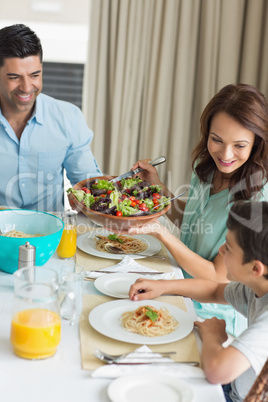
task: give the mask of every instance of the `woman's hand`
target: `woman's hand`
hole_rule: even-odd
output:
[[[152,183],[162,185],[162,184],[159,178],[158,173],[155,167],[154,167],[149,163],[150,159],[143,159],[145,160],[140,160],[135,163],[132,167],[131,169],[133,170],[139,168],[141,168],[145,170],[141,172],[138,175],[141,179],[150,182],[148,183]]]
[[[159,280],[149,280],[140,278],[130,287],[129,296],[130,300],[136,301],[155,298],[159,296],[163,293],[163,281]]]

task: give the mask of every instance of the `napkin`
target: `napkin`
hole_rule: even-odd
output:
[[[121,272],[138,271],[142,274],[144,272],[159,272],[156,270],[154,270],[146,267],[137,263],[134,259],[129,256],[124,256],[124,257],[118,264],[108,267],[101,269],[100,272],[84,271],[84,276],[94,279],[106,273],[104,272],[106,271]],[[152,275],[145,275],[151,279],[172,279],[174,274],[173,272],[166,272],[162,274]]]
[[[144,371],[152,368],[160,373],[182,378],[205,378],[204,372],[201,368],[192,366],[185,364],[181,364],[177,363],[173,364],[169,363],[172,359],[165,357],[163,357],[159,354],[153,352],[153,361],[156,363],[164,363],[160,365],[158,364],[150,364],[132,365],[125,364],[121,365],[115,364],[107,364],[98,368],[92,372],[91,376],[94,378],[115,378],[120,377],[127,374],[132,374]],[[143,361],[148,362],[148,359],[144,360],[146,356],[152,356],[152,351],[148,346],[144,345],[129,354],[124,358],[120,360],[121,363],[136,362],[142,363]]]

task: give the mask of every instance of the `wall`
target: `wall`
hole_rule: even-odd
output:
[[[12,1],[8,0],[1,0],[0,28],[17,23],[23,23],[31,27],[41,39],[44,52],[44,61],[51,62],[82,63],[86,61],[87,55],[88,37],[89,31],[88,27],[90,11],[90,0],[16,0]]]

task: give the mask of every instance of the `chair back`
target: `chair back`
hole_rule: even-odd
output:
[[[268,400],[268,358],[262,369],[260,373],[256,379],[246,398],[245,397],[244,402],[267,402]]]

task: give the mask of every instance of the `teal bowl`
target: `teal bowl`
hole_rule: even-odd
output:
[[[0,210],[0,229],[3,234],[12,230],[20,231],[29,234],[38,234],[43,235],[38,237],[19,238],[0,236],[0,269],[5,272],[13,274],[18,268],[19,250],[19,246],[24,245],[28,240],[31,245],[36,246],[36,261],[35,265],[39,266],[44,265],[55,252],[61,239],[64,224],[62,220],[54,215],[49,213],[31,210],[13,209],[9,209],[5,210]]]

